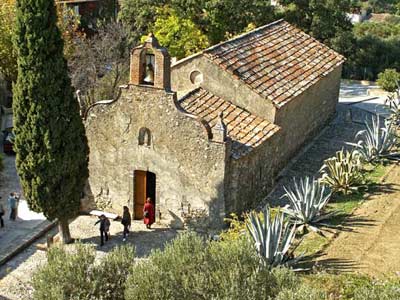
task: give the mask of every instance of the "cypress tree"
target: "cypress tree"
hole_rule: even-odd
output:
[[[63,41],[59,30],[56,24],[56,11],[54,0],[17,0],[16,24],[14,41],[17,49],[18,73],[17,83],[14,88],[14,98],[13,102],[16,158],[16,164],[25,196],[31,209],[37,212],[42,212],[50,220],[58,220],[60,234],[63,242],[67,242],[71,240],[68,221],[79,213],[81,194],[88,176],[88,148],[82,121],[79,114],[79,105],[73,95],[73,91],[67,71],[67,64],[63,54]]]

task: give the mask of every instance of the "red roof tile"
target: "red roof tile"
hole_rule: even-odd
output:
[[[238,158],[248,153],[254,148],[261,144],[281,128],[280,127],[252,114],[213,94],[202,88],[198,88],[179,100],[181,107],[186,111],[203,119],[210,124],[211,129],[218,124],[220,113],[223,112],[223,121],[227,127],[227,136],[232,139],[232,157]]]
[[[259,94],[273,102],[278,108],[294,98],[344,62],[344,57],[300,30],[283,20],[280,20],[259,28],[240,36],[207,49],[203,52],[205,56],[222,68],[244,82]]]

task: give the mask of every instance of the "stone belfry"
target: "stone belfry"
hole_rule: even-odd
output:
[[[131,53],[130,70],[130,84],[148,86],[165,90],[170,91],[171,87],[171,60],[168,52],[166,48],[160,46],[155,36],[150,33],[144,44],[134,48]]]

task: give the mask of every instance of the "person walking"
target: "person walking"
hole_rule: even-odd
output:
[[[155,222],[155,213],[154,206],[150,197],[146,199],[146,202],[143,209],[144,223],[145,225],[146,223],[146,228],[150,229],[152,224]]]
[[[96,224],[100,223],[100,246],[103,246],[104,244],[104,240],[107,241],[108,241],[109,237],[109,233],[110,223],[109,219],[103,214],[99,217],[99,220],[93,225],[98,225]]]
[[[17,220],[16,219],[17,213],[17,200],[14,193],[10,193],[10,196],[8,198],[8,205],[10,212],[9,219],[13,221]]]
[[[0,202],[0,227],[3,228],[4,226],[4,222],[3,217],[5,213],[4,207],[2,203]],[[0,197],[0,201],[1,201],[2,197]]]
[[[128,237],[130,226],[131,228],[131,215],[127,206],[123,206],[123,214],[121,222],[124,227],[123,234],[123,239],[124,243],[126,240],[127,235]]]

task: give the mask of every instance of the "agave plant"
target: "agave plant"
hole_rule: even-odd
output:
[[[390,116],[390,120],[397,126],[399,126],[400,124],[400,83],[397,83],[398,87],[395,93],[390,93],[388,97],[385,102],[385,104],[389,106],[391,114]]]
[[[272,220],[269,207],[267,205],[260,214],[253,211],[249,214],[246,222],[246,226],[251,238],[255,245],[257,252],[261,258],[262,262],[270,268],[282,265],[290,267],[301,259],[301,256],[293,259],[293,251],[296,249],[292,247],[291,248],[295,233],[295,227],[290,225],[288,222],[284,222],[284,214],[279,211]]]
[[[330,187],[333,192],[342,192],[343,194],[347,194],[353,190],[357,190],[361,184],[363,180],[362,170],[362,166],[359,154],[353,151],[350,152],[341,150],[341,151],[336,152],[335,156],[325,160],[323,165],[320,171],[322,175],[320,182]]]
[[[399,154],[392,151],[394,147],[397,143],[397,137],[395,133],[395,128],[393,125],[393,121],[387,122],[382,126],[379,116],[372,118],[372,123],[365,122],[366,129],[359,131],[356,135],[357,143],[346,143],[350,145],[355,146],[356,150],[366,162],[370,162],[372,163],[383,158],[395,158]]]
[[[283,212],[287,213],[290,217],[292,222],[301,225],[297,228],[304,231],[307,227],[316,232],[320,232],[318,226],[324,226],[331,227],[331,225],[321,222],[339,213],[338,211],[334,211],[327,213],[324,210],[331,196],[331,192],[323,185],[320,182],[309,177],[305,177],[298,181],[294,179],[293,187],[284,187],[286,194],[283,196],[288,198],[290,204],[283,208]]]

